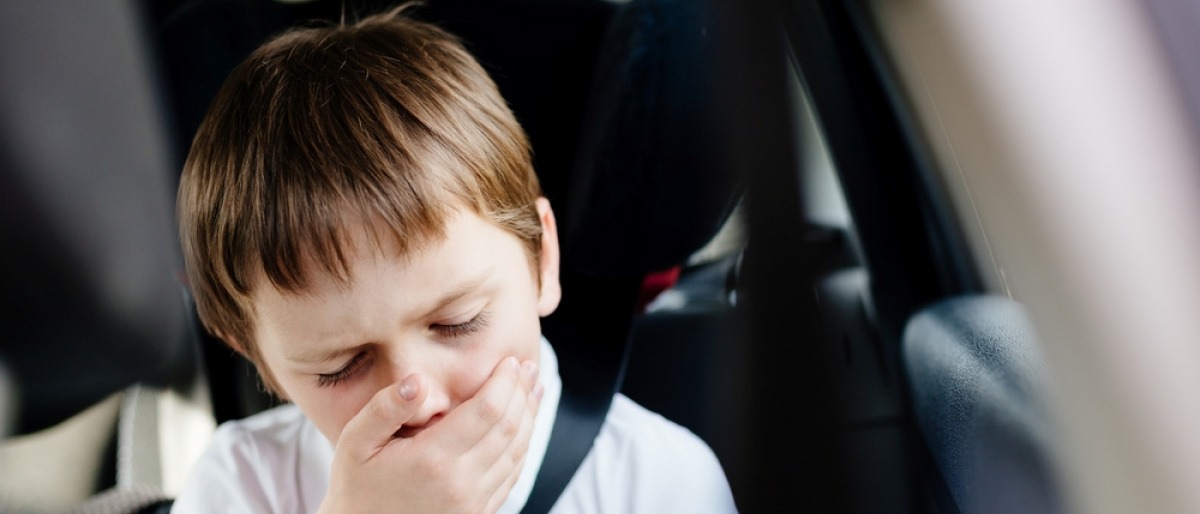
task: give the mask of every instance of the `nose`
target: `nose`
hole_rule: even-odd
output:
[[[408,365],[392,364],[391,374],[392,387],[397,387],[409,374],[416,374],[420,376],[421,386],[425,391],[425,399],[416,412],[396,434],[403,437],[409,437],[434,424],[444,417],[452,407],[451,384],[446,383],[445,376],[432,366],[423,365],[418,361],[407,360]]]
[[[422,387],[430,387],[424,402],[413,416],[396,431],[395,435],[399,437],[412,437],[424,430],[433,426],[444,418],[448,411],[446,397],[443,393],[438,392],[445,389],[440,387],[431,387],[427,380],[423,376]]]

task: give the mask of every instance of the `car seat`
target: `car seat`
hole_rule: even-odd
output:
[[[462,38],[492,75],[529,135],[535,150],[535,168],[561,220],[563,248],[562,281],[565,295],[557,311],[543,321],[543,330],[558,352],[564,391],[550,451],[525,512],[547,511],[590,446],[619,383],[639,288],[647,273],[682,262],[715,233],[734,206],[737,179],[695,148],[715,145],[714,123],[706,104],[712,88],[693,79],[704,78],[704,52],[706,23],[687,2],[637,0],[624,6],[602,1],[513,0],[504,2],[463,0],[429,3],[414,15],[437,22]],[[164,16],[160,26],[161,53],[175,114],[177,149],[182,156],[212,96],[232,67],[270,35],[308,18],[336,19],[342,14],[339,3],[318,1],[300,5],[221,1],[187,1]],[[255,386],[244,382],[232,390],[218,390],[217,386],[246,375],[246,364],[210,338],[204,347],[210,381],[217,418],[222,421],[252,414],[269,403],[245,398]],[[375,2],[362,12],[374,12],[392,2]],[[686,56],[682,69],[670,68]]]
[[[434,1],[413,11],[416,16],[436,22],[462,38],[492,76],[529,135],[535,149],[534,162],[545,193],[563,219],[570,176],[597,49],[615,4],[596,0],[520,0],[500,2],[467,0]],[[157,8],[162,13],[157,32],[163,71],[174,122],[174,146],[179,170],[196,129],[221,83],[236,64],[271,36],[297,24],[315,20],[337,20],[344,16],[377,12],[397,3],[392,0],[349,2],[323,0],[291,5],[272,1],[194,0]],[[247,416],[272,405],[272,399],[262,392],[251,366],[241,357],[231,357],[224,344],[204,335],[204,356],[211,375],[223,378],[209,382],[218,422]],[[608,283],[597,283],[596,304],[621,293],[607,291]],[[571,309],[569,296],[560,310]],[[564,275],[564,284],[573,280]]]
[[[569,257],[580,272],[640,277],[650,272],[688,264],[673,288],[634,320],[622,391],[633,400],[696,432],[720,455],[728,455],[723,420],[730,419],[731,359],[735,338],[729,279],[743,242],[740,218],[730,223],[730,245],[699,262],[689,262],[689,256],[710,241],[727,220],[743,188],[741,174],[727,166],[722,156],[723,104],[717,81],[716,48],[719,26],[710,0],[633,0],[615,15],[601,52],[572,191]]]

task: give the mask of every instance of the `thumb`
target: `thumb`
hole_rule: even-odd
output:
[[[339,450],[346,451],[363,461],[367,461],[392,441],[395,433],[407,422],[412,419],[426,399],[427,391],[423,386],[420,376],[412,373],[399,383],[385,388],[376,393],[367,403],[344,427],[339,437],[338,444]]]

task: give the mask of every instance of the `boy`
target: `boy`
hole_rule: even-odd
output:
[[[552,313],[560,299],[556,221],[533,172],[527,140],[488,76],[453,37],[432,26],[403,18],[399,9],[352,25],[292,31],[264,45],[234,71],[214,101],[195,139],[180,186],[179,213],[185,260],[200,316],[207,329],[254,362],[269,389],[292,403],[219,428],[173,508],[174,512],[518,512],[526,501],[546,450],[561,388],[554,351],[540,335],[539,317]],[[732,512],[734,508],[726,480],[712,452],[690,433],[618,395],[592,449],[552,512]]]

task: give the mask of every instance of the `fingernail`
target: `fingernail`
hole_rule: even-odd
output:
[[[529,379],[532,380],[536,379],[538,371],[538,366],[535,362],[531,361],[526,361],[523,365],[523,369]]]
[[[412,400],[416,397],[419,386],[419,378],[415,375],[410,375],[404,379],[404,380],[399,387],[399,395],[405,400]]]
[[[514,357],[510,357],[505,358],[506,365],[515,370],[519,369],[519,365],[518,360]]]
[[[532,391],[536,399],[541,400],[544,394],[544,387],[539,381],[534,387]]]

